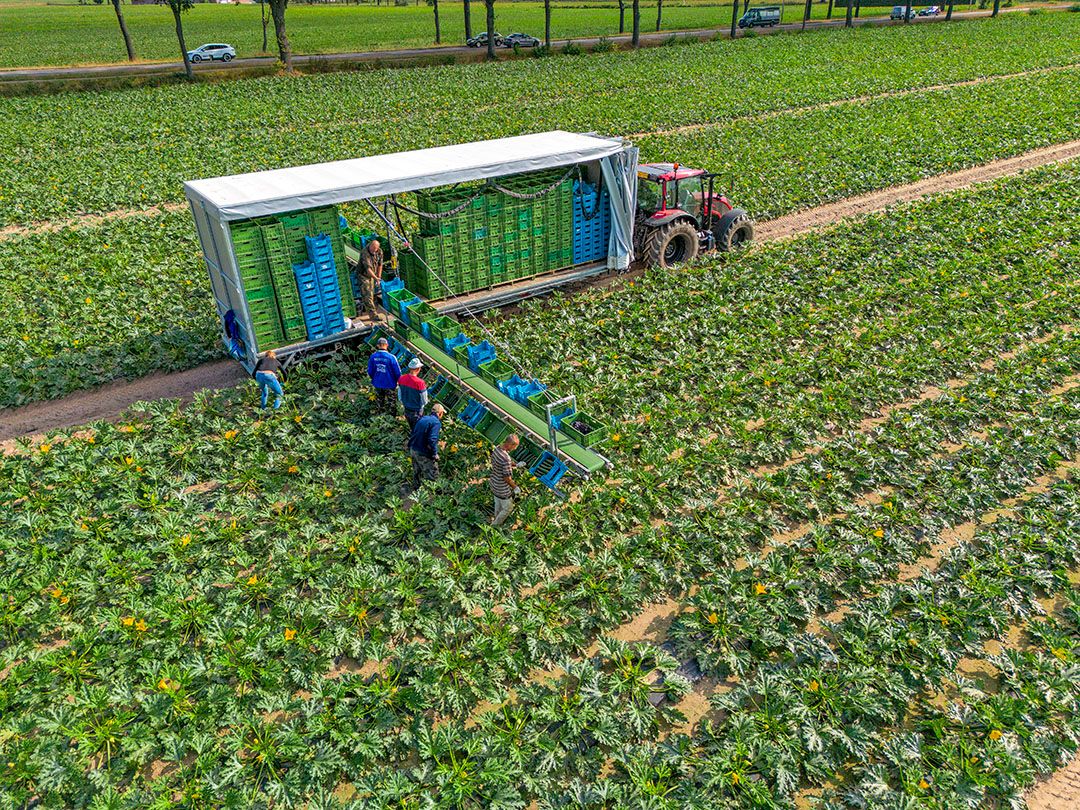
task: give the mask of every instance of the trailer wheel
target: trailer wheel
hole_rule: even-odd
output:
[[[753,224],[748,214],[743,209],[733,209],[724,215],[715,225],[713,229],[717,249],[723,251],[729,251],[737,248],[753,240],[754,234]]]
[[[645,239],[644,254],[647,264],[657,267],[668,268],[690,261],[698,255],[699,239],[696,229],[686,220],[677,220],[662,226],[651,229]]]

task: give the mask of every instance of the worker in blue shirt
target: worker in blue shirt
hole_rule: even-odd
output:
[[[388,350],[388,342],[386,338],[380,338],[377,342],[377,349],[369,359],[367,371],[376,394],[378,409],[391,415],[395,414],[395,393],[401,373],[400,367],[396,358]]]
[[[441,428],[441,419],[445,413],[445,407],[440,403],[435,403],[430,414],[419,418],[412,431],[408,446],[412,463],[413,479],[413,491],[418,490],[423,480],[435,481],[438,477],[439,436]]]

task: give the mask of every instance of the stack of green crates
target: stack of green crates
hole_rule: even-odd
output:
[[[251,318],[251,328],[256,338],[260,350],[281,346],[285,338],[261,228],[256,222],[242,222],[231,225],[231,231],[234,251]]]
[[[356,316],[356,306],[336,206],[329,206],[305,211],[232,223],[230,227],[235,254],[252,321],[252,326],[260,351],[300,341],[307,336],[293,269],[293,265],[309,261],[305,237],[327,234],[331,241],[343,310],[348,317]]]
[[[522,199],[493,189],[486,190],[479,186],[461,187],[418,194],[418,209],[426,213],[449,214],[440,220],[421,217],[420,235],[413,240],[414,249],[431,271],[413,257],[403,261],[403,274],[408,287],[429,298],[439,298],[451,294],[463,293],[569,266],[572,261],[572,181],[562,168],[501,179],[500,186],[524,195],[533,195],[559,183],[553,190],[535,199]]]
[[[263,225],[260,229],[262,234],[271,276],[277,300],[278,309],[282,324],[282,330],[287,344],[302,341],[307,335],[295,277],[290,260],[290,253],[283,226],[279,221]]]

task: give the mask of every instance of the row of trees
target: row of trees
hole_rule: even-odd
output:
[[[267,51],[269,22],[273,21],[279,59],[286,71],[292,71],[292,51],[286,31],[285,16],[288,0],[260,0],[263,41],[262,50]],[[185,42],[181,15],[195,6],[194,0],[164,0],[172,13],[187,77],[193,79],[192,69]],[[496,59],[494,36],[495,26],[495,0],[483,0],[486,12],[487,54],[490,59]],[[125,21],[120,0],[111,0],[130,61],[136,60],[136,51]],[[629,0],[632,23],[632,47],[638,47],[640,43],[640,0]],[[544,0],[544,41],[547,48],[551,48],[551,0]],[[846,0],[846,12],[845,27],[853,27],[853,14],[858,17],[860,0]],[[470,0],[463,0],[465,35],[467,39],[473,37]],[[438,0],[428,0],[433,7],[435,28],[435,42],[440,44],[441,38]],[[733,0],[733,5],[730,32],[733,39],[736,35],[739,12],[739,0]],[[618,0],[620,34],[624,33],[627,0]],[[656,31],[660,31],[662,24],[663,0],[657,0]],[[804,29],[809,19],[813,0],[805,0],[803,23]],[[948,0],[947,21],[952,19],[954,0]],[[1000,0],[994,0],[992,16],[998,16]],[[905,23],[911,14],[911,0],[907,0]],[[745,14],[751,0],[743,0],[742,9]],[[829,0],[829,19],[832,15],[833,0]]]
[[[289,0],[260,0],[263,40],[262,50],[266,52],[268,23],[272,19],[274,26],[279,58],[287,70],[292,71],[292,53],[285,26],[285,11]],[[182,22],[182,14],[195,6],[195,0],[164,0],[173,16],[177,36],[183,60],[185,72],[188,79],[194,78],[186,46]],[[121,0],[111,0],[123,39],[129,61],[134,61],[137,57],[134,45],[124,17]],[[267,13],[267,5],[269,5],[269,17]]]

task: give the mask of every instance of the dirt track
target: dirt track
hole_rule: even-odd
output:
[[[784,216],[758,225],[756,237],[763,241],[787,238],[804,232],[825,227],[839,220],[876,212],[893,205],[990,181],[1044,165],[1080,157],[1080,140],[1043,148],[1012,157],[952,173],[938,175],[910,184],[874,192]]]
[[[237,384],[246,377],[242,368],[233,361],[217,361],[182,372],[171,374],[156,374],[130,382],[121,381],[59,399],[0,411],[0,453],[15,450],[15,438],[81,425],[96,420],[117,418],[132,404],[139,401],[186,396],[204,388],[222,388]],[[757,235],[761,242],[789,238],[808,231],[822,228],[841,220],[879,211],[889,206],[936,194],[947,192],[1018,173],[1036,167],[1080,157],[1080,141],[1071,141],[958,172],[936,176],[907,185],[890,188],[784,216],[758,225]]]
[[[1080,805],[1080,755],[1074,757],[1070,764],[1057,771],[1053,775],[1038,783],[1025,797],[1029,810],[1076,810]]]
[[[15,448],[15,438],[83,424],[93,421],[115,419],[134,402],[189,397],[195,392],[204,389],[218,389],[233,386],[247,378],[245,370],[231,359],[209,363],[183,372],[154,374],[132,381],[118,381],[85,391],[75,393],[61,399],[34,403],[18,408],[0,411],[0,452],[5,452]]]

